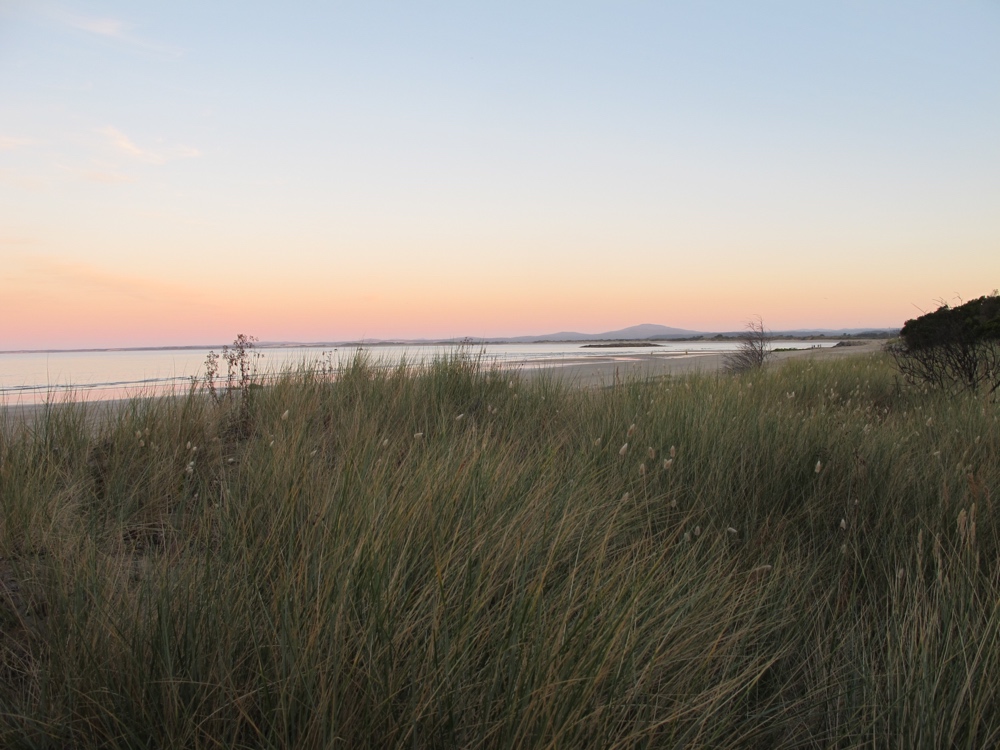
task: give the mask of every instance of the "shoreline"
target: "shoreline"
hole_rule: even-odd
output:
[[[727,353],[701,353],[681,354],[643,353],[624,357],[609,357],[600,361],[568,362],[555,366],[548,366],[521,370],[522,376],[532,377],[553,376],[573,387],[588,388],[610,387],[617,382],[635,378],[648,379],[697,373],[717,373],[724,369]],[[773,352],[767,366],[773,366],[794,358],[825,359],[876,353],[882,350],[885,341],[875,340],[866,343],[848,346]]]
[[[532,380],[543,377],[551,377],[572,388],[590,389],[611,387],[617,383],[634,379],[650,379],[699,373],[718,373],[724,369],[726,353],[681,353],[644,352],[618,356],[610,353],[605,357],[572,358],[560,361],[535,364],[529,362],[511,363],[511,368],[516,369],[523,379]],[[0,405],[0,427],[24,426],[33,421],[48,407],[57,410],[69,406],[85,409],[85,419],[96,423],[102,416],[134,400],[129,398],[69,401],[50,403],[17,403]],[[796,358],[824,359],[875,353],[881,351],[884,341],[876,340],[856,345],[774,352],[767,366],[772,366]],[[179,394],[140,396],[138,398],[158,398],[183,397]]]

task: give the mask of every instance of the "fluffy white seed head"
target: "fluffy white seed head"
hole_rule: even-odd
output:
[[[623,457],[626,455],[628,448],[628,443],[624,443],[621,447],[619,451],[619,455]]]

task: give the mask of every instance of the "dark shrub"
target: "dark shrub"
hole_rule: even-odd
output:
[[[906,322],[900,333],[900,339],[887,347],[901,373],[910,381],[927,383],[937,387],[976,390],[985,386],[992,394],[1000,385],[1000,295],[995,293],[975,299],[956,307],[944,305],[932,312]]]

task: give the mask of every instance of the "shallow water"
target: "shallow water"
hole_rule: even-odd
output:
[[[208,349],[151,349],[147,350],[119,350],[0,353],[0,401],[9,404],[28,404],[66,400],[101,400],[184,391],[195,380],[203,379]],[[436,345],[381,345],[338,347],[260,347],[255,350],[259,372],[266,375],[303,365],[335,367],[351,360],[362,350],[378,362],[393,365],[404,359],[413,365],[460,352],[514,367],[529,368],[592,361],[629,360],[639,356],[678,356],[733,351],[735,342],[703,342],[662,342],[655,347],[588,348],[581,342],[525,344],[491,344],[467,347]],[[818,346],[815,341],[780,342],[780,347],[806,349]],[[838,342],[832,340],[819,345],[826,348]],[[220,361],[220,369],[225,375],[225,364]]]

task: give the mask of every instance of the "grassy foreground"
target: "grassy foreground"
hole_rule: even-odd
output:
[[[54,408],[31,431],[0,424],[0,747],[713,747],[989,747],[1000,743],[1000,575],[996,502],[1000,487],[1000,409],[994,401],[901,389],[882,356],[813,363],[801,361],[742,377],[699,376],[592,391],[566,389],[547,379],[526,381],[458,355],[421,374],[357,361],[332,382],[310,372],[289,373],[241,407],[204,397],[136,400],[94,426],[83,405]]]

